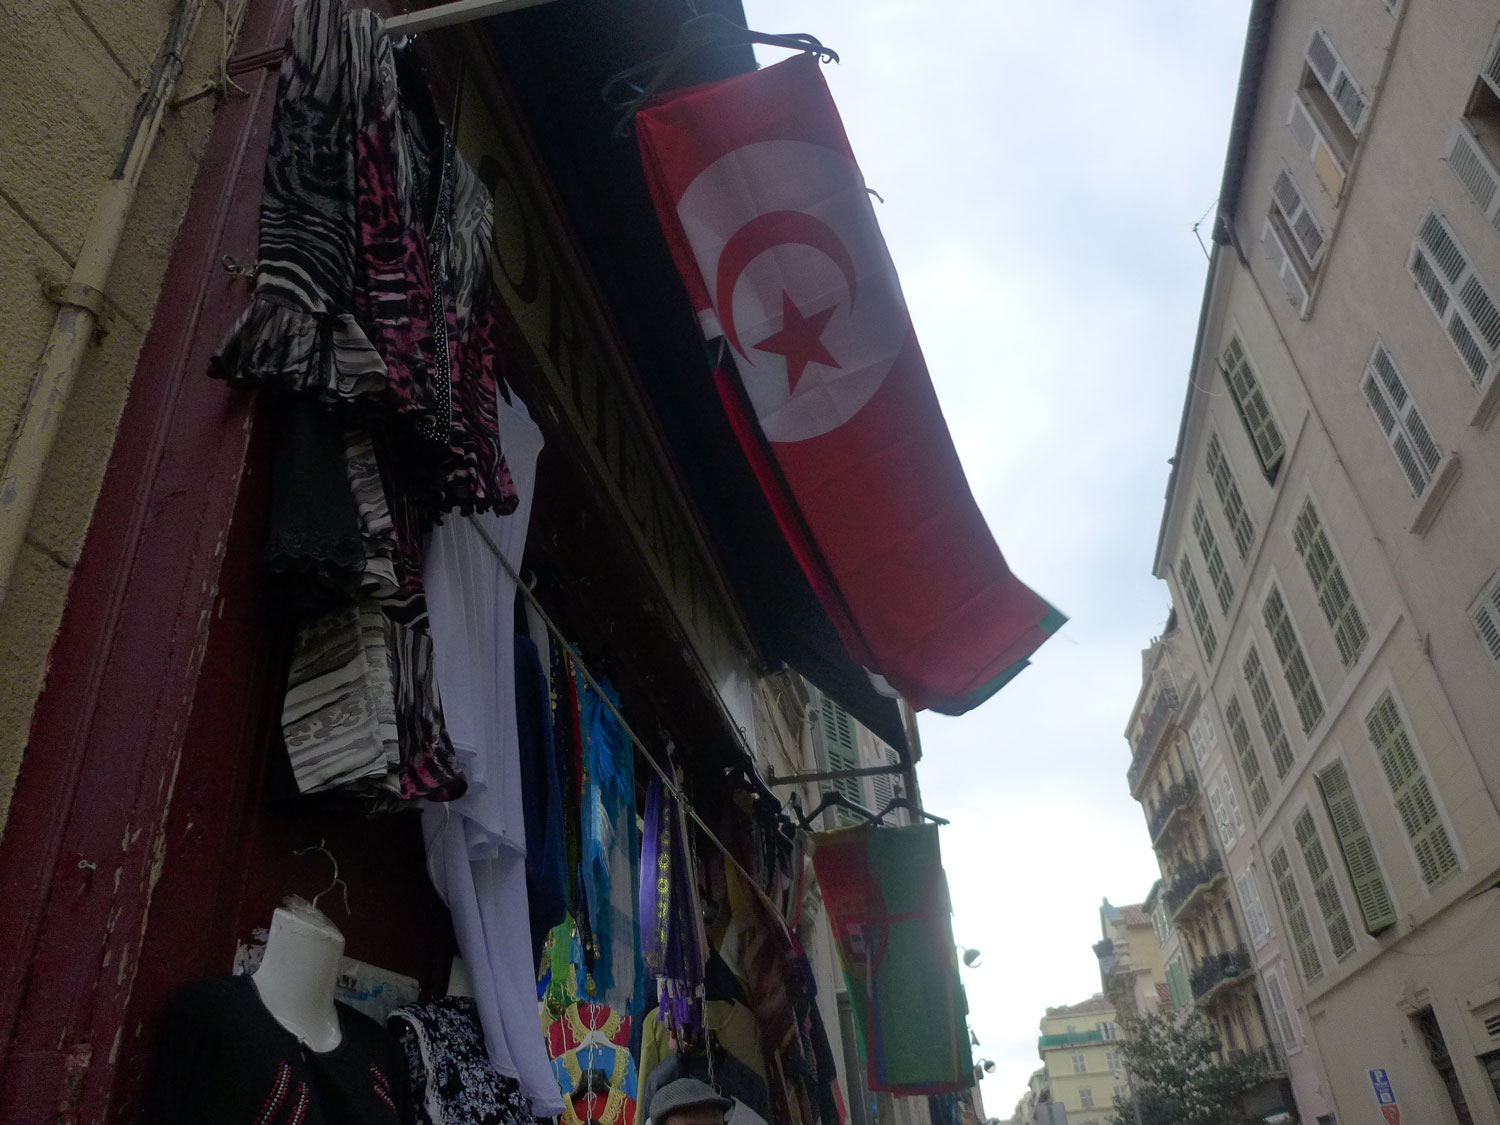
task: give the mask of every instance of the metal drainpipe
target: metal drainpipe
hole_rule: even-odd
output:
[[[167,34],[137,105],[127,140],[113,174],[101,191],[69,281],[48,291],[48,296],[60,306],[0,473],[0,605],[5,601],[72,387],[104,308],[104,291],[129,218],[143,172],[184,67],[184,57],[208,0],[178,0]]]

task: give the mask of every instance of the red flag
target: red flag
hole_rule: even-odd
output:
[[[720,397],[788,540],[854,659],[881,675],[916,707],[961,714],[1003,686],[1065,618],[1011,574],[970,492],[935,395],[889,255],[838,114],[814,57],[803,54],[766,69],[667,96],[637,114],[637,134],[659,217],[708,339],[722,337],[739,379],[719,370]]]

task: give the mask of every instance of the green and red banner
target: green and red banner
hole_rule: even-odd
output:
[[[897,828],[862,826],[815,834],[813,862],[842,963],[870,1089],[910,1095],[954,1092],[973,1085],[973,1066],[951,925],[951,908],[939,849],[937,825],[928,824]]]
[[[884,679],[914,706],[957,715],[980,703],[1015,675],[1065,618],[1011,573],[972,495],[928,373],[889,253],[836,108],[814,57],[803,55],[765,69],[665,96],[637,114],[637,134],[658,215],[707,339],[720,340],[719,395],[787,539],[853,659]]]

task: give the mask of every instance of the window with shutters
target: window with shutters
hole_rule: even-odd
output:
[[[1095,1105],[1092,1089],[1089,1087],[1080,1087],[1079,1091],[1080,1107],[1086,1109],[1091,1108]]]
[[[1450,169],[1486,220],[1500,230],[1500,28],[1498,28],[1476,77],[1464,113],[1449,136],[1444,157]]]
[[[814,693],[818,714],[816,729],[822,768],[827,771],[853,770],[861,767],[854,723],[849,713],[832,699],[821,693]],[[823,783],[849,801],[862,807],[866,805],[866,797],[860,777],[845,777]],[[862,819],[847,809],[836,807],[831,812],[839,825],[859,824]]]
[[[1203,649],[1205,664],[1211,664],[1216,653],[1217,639],[1210,618],[1187,553],[1183,552],[1179,566],[1179,579],[1188,605],[1189,613]]]
[[[1226,776],[1223,781],[1223,790],[1225,799],[1226,809],[1237,834],[1242,833],[1245,827],[1236,790],[1231,780]]]
[[[1408,259],[1408,269],[1461,359],[1473,383],[1482,387],[1487,383],[1496,357],[1500,352],[1500,310],[1492,296],[1492,292],[1474,270],[1469,257],[1444,219],[1435,211],[1429,211],[1421,222]]]
[[[1238,411],[1254,446],[1260,465],[1268,480],[1274,482],[1285,453],[1285,443],[1248,356],[1237,337],[1232,337],[1223,353],[1221,364]]]
[[[1217,434],[1210,433],[1206,447],[1206,466],[1216,492],[1226,524],[1230,527],[1237,553],[1242,561],[1247,561],[1254,542],[1255,529]]]
[[[1225,718],[1250,802],[1256,815],[1261,814],[1269,803],[1268,791],[1257,754],[1238,699],[1231,695],[1225,707]]]
[[[1323,969],[1312,931],[1302,904],[1301,897],[1284,846],[1278,846],[1269,858],[1272,878],[1286,918],[1288,931],[1305,981],[1310,983],[1321,977]]]
[[[1422,497],[1435,476],[1442,461],[1442,455],[1420,414],[1387,348],[1378,340],[1362,378],[1363,394],[1395,457],[1397,463],[1414,497]]]
[[[1410,842],[1424,883],[1430,888],[1438,885],[1460,869],[1459,859],[1404,722],[1390,692],[1386,692],[1366,717],[1366,725],[1390,789],[1398,815]]]
[[[1288,251],[1287,243],[1277,231],[1269,217],[1264,223],[1261,236],[1262,250],[1288,301],[1300,317],[1306,317],[1310,307],[1310,290],[1295,265],[1293,257]]]
[[[1293,525],[1293,542],[1302,558],[1321,610],[1330,628],[1342,662],[1346,668],[1352,666],[1364,648],[1368,638],[1367,628],[1311,498],[1307,498]]]
[[[1217,734],[1216,729],[1206,709],[1200,709],[1189,728],[1189,738],[1198,764],[1202,766],[1207,753],[1217,744]]]
[[[1373,842],[1365,827],[1346,769],[1341,762],[1336,762],[1316,774],[1316,781],[1352,886],[1366,932],[1375,935],[1396,923],[1397,916],[1379,865]]]
[[[1274,1026],[1283,1050],[1290,1053],[1300,1049],[1300,1030],[1286,985],[1281,976],[1279,966],[1269,966],[1263,974],[1272,1012]]]
[[[1304,734],[1310,731],[1322,717],[1324,708],[1320,693],[1313,678],[1300,640],[1297,635],[1279,588],[1272,584],[1263,605],[1263,618],[1285,678],[1294,700]]]
[[[899,775],[892,773],[871,775],[868,779],[871,792],[871,810],[878,813],[886,809],[900,794]],[[893,749],[881,745],[878,749],[885,765],[894,766],[899,765],[899,756]]]
[[[1355,950],[1356,943],[1338,891],[1336,878],[1311,811],[1305,807],[1293,821],[1294,833],[1303,857],[1305,867],[1312,883],[1314,899],[1318,906],[1336,960],[1341,961]]]
[[[1200,497],[1195,503],[1191,524],[1195,538],[1205,561],[1210,582],[1214,589],[1221,612],[1227,615],[1234,593],[1233,585],[1218,547],[1216,538]]]
[[[1496,665],[1500,668],[1500,572],[1496,572],[1469,608],[1469,614],[1482,643]]]
[[[1307,156],[1315,177],[1335,202],[1339,201],[1368,108],[1366,97],[1335,49],[1329,36],[1321,27],[1314,27],[1305,52],[1301,80],[1292,100],[1287,122],[1301,152]]]
[[[1072,1069],[1076,1073],[1085,1073],[1087,1070],[1087,1064],[1085,1055],[1081,1053],[1076,1053],[1071,1056]]]
[[[1208,794],[1212,813],[1220,835],[1221,841],[1226,852],[1233,844],[1236,838],[1236,834],[1228,813],[1223,793],[1223,785],[1222,780],[1208,789]]]
[[[1270,926],[1259,892],[1252,863],[1233,877],[1246,920],[1246,924],[1253,947],[1259,949],[1264,945],[1270,935]]]
[[[1242,667],[1260,725],[1270,751],[1278,780],[1284,779],[1294,765],[1294,755],[1260,657],[1256,648],[1252,644],[1246,652]]]

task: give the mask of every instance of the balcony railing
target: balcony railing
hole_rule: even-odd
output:
[[[1231,1049],[1227,1053],[1231,1061],[1248,1063],[1263,1076],[1274,1076],[1287,1073],[1287,1065],[1280,1048],[1273,1044],[1267,1044],[1247,1050]]]
[[[1148,819],[1148,828],[1151,841],[1155,844],[1167,823],[1177,811],[1186,805],[1196,796],[1198,789],[1197,781],[1193,774],[1187,772],[1183,779],[1169,786]]]
[[[1239,979],[1250,971],[1250,954],[1241,946],[1229,951],[1206,956],[1191,977],[1191,991],[1195,1001],[1201,1001],[1218,986],[1226,981]]]
[[[1223,874],[1223,863],[1217,854],[1210,854],[1205,860],[1183,866],[1172,878],[1163,894],[1169,913],[1173,918],[1198,888],[1207,884]]]
[[[1158,741],[1179,703],[1179,698],[1174,688],[1163,686],[1158,689],[1156,699],[1148,716],[1141,736],[1137,741],[1131,764],[1127,772],[1128,787],[1133,792],[1141,771],[1153,752]]]
[[[1038,1043],[1039,1049],[1067,1046],[1094,1044],[1104,1042],[1104,1035],[1099,1029],[1083,1032],[1062,1033],[1040,1036]]]

